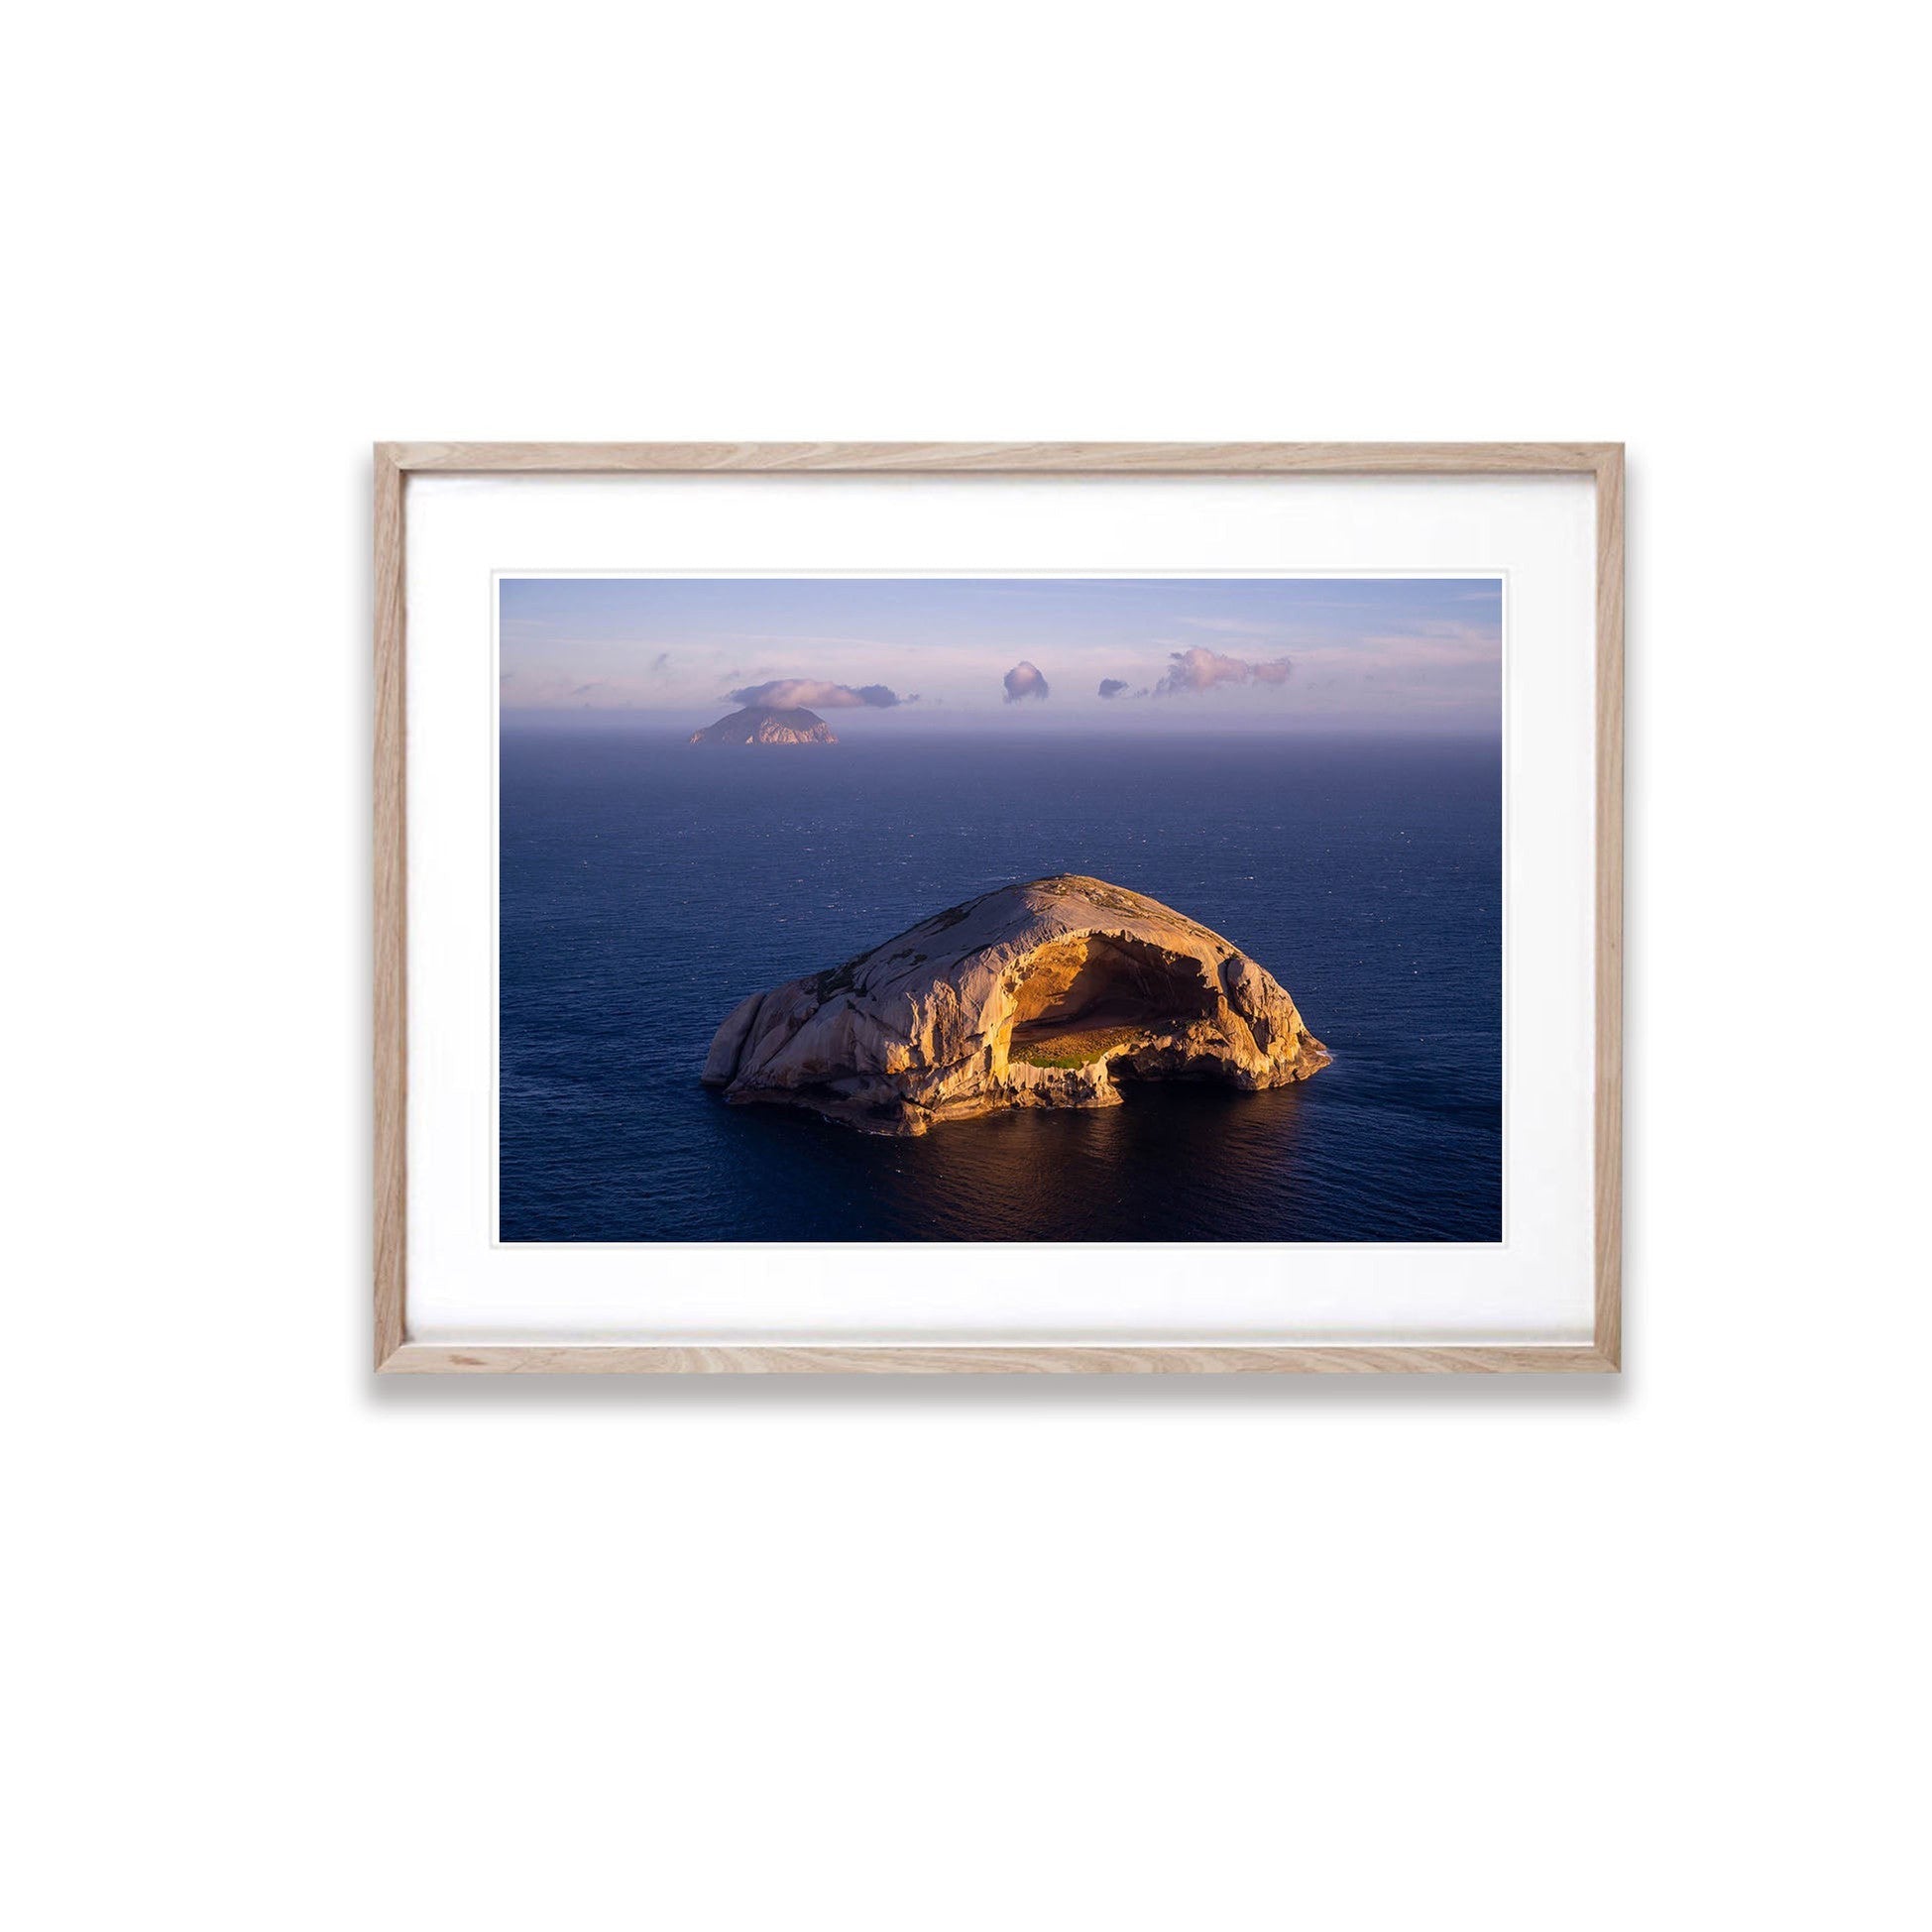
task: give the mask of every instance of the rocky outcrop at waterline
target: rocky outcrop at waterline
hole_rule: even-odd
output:
[[[1249,1090],[1285,1085],[1317,1072],[1331,1057],[1307,1028],[1292,998],[1262,966],[1216,934],[1157,901],[1094,878],[1061,875],[998,889],[934,916],[847,964],[753,995],[735,1008],[715,1035],[702,1079],[732,1102],[789,1103],[873,1134],[918,1135],[936,1124],[1009,1107],[1116,1105],[1121,1079],[1210,1078]]]
[[[837,743],[836,736],[822,718],[806,708],[781,709],[748,706],[693,734],[688,741],[693,744],[778,744]]]

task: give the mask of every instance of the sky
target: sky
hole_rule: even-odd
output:
[[[1491,578],[517,578],[501,580],[501,697],[505,713],[646,713],[702,722],[750,703],[814,709],[843,734],[950,725],[979,729],[1037,729],[1036,719],[1078,728],[1305,727],[1489,732],[1500,729],[1502,581]]]

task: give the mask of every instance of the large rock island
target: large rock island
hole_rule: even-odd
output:
[[[837,738],[822,718],[805,708],[777,709],[766,707],[746,707],[692,735],[688,741],[693,744],[793,744],[838,742]]]
[[[1091,877],[1062,875],[1001,888],[938,914],[847,964],[745,998],[725,1020],[712,1043],[702,1079],[732,1101],[789,1103],[873,1134],[919,1135],[936,1124],[1012,1106],[1115,1106],[1120,1079],[1205,1078],[1251,1090],[1299,1081],[1328,1063],[1329,1053],[1307,1029],[1291,997],[1263,967],[1216,934],[1157,901]]]

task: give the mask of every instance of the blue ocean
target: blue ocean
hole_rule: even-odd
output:
[[[1501,764],[1497,740],[939,733],[879,730],[828,747],[693,747],[659,722],[621,717],[506,723],[501,745],[501,1239],[519,1242],[887,1240],[1497,1241],[1501,1231]],[[848,959],[937,911],[1000,884],[1061,872],[1092,874],[1161,900],[1223,934],[1285,984],[1334,1062],[1302,1084],[1252,1095],[1207,1084],[1135,1082],[1113,1110],[1013,1112],[945,1125],[917,1140],[870,1138],[786,1108],[726,1105],[698,1080],[715,1027],[743,995]]]

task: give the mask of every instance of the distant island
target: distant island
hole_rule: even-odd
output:
[[[1287,1085],[1327,1066],[1330,1054],[1307,1029],[1292,998],[1261,966],[1213,932],[1155,900],[1094,878],[1064,874],[1003,887],[947,910],[845,964],[751,996],[733,1009],[716,1034],[701,1078],[731,1101],[793,1104],[873,1135],[920,1135],[937,1123],[1013,1107],[1102,1107],[1120,1104],[1120,1079],[1210,1078],[1248,1090]]]
[[[688,741],[693,744],[831,744],[839,741],[825,721],[807,708],[777,709],[766,707],[746,707],[693,734]]]

